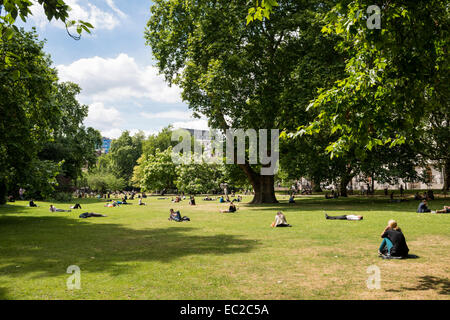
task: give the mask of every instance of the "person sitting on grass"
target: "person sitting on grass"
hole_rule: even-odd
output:
[[[329,220],[352,220],[356,221],[359,220],[363,220],[363,216],[359,215],[350,215],[332,216],[328,216],[325,212],[325,218]]]
[[[389,220],[387,225],[380,236],[383,240],[378,250],[379,256],[388,257],[399,257],[403,258],[408,256],[409,249],[406,243],[406,240],[401,230],[398,226],[396,220]]]
[[[10,195],[8,197],[8,202],[15,202],[14,196]]]
[[[138,204],[141,205],[146,205],[146,203],[142,202],[142,200],[140,197],[139,200]]]
[[[92,213],[87,212],[80,214],[79,217],[80,218],[99,217],[108,217],[105,215],[100,214],[96,213]]]
[[[295,197],[292,193],[289,199],[289,203],[295,203],[294,197],[295,199]]]
[[[232,213],[237,211],[237,209],[234,203],[235,202],[231,202],[228,210],[220,210],[221,213]]]
[[[288,225],[285,215],[280,211],[279,210],[275,216],[275,219],[271,226],[274,227],[292,227],[289,223]]]
[[[38,207],[34,202],[32,199],[29,203],[29,207]]]
[[[417,211],[417,213],[424,213],[431,212],[431,211],[427,206],[427,200],[425,199],[423,199],[421,203],[419,205]]]
[[[443,209],[439,210],[436,210],[434,213],[440,214],[440,213],[444,214],[446,213],[450,213],[450,206],[443,206]],[[433,213],[433,211],[431,212]]]
[[[56,208],[52,205],[50,205],[50,212],[71,212],[71,210],[67,210],[59,209]]]
[[[191,196],[189,202],[190,205],[196,205],[194,196]]]
[[[225,201],[223,196],[221,196],[219,200],[220,203],[224,203]]]
[[[82,209],[80,204],[76,203],[78,204],[75,204],[75,205],[70,208],[72,209]]]
[[[175,211],[172,209],[170,209],[170,215],[168,219],[169,221],[173,221],[171,220],[178,222],[186,221],[190,221],[190,219],[186,216],[181,217],[180,211]]]

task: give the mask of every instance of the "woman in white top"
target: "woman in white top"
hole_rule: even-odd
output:
[[[272,224],[273,227],[291,227],[291,225],[287,223],[286,217],[284,215],[280,210],[275,216],[275,220]]]

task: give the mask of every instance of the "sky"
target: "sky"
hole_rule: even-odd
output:
[[[151,15],[150,8],[152,1],[146,0],[64,0],[71,8],[70,19],[80,19],[91,23],[94,27],[91,35],[83,32],[81,40],[77,41],[67,35],[64,24],[60,21],[48,21],[40,5],[32,5],[32,15],[25,25],[26,30],[36,26],[40,40],[46,40],[44,49],[50,56],[57,70],[60,81],[71,81],[79,84],[82,90],[78,98],[79,102],[89,106],[89,114],[84,123],[100,131],[104,137],[117,138],[124,130],[128,130],[133,134],[141,129],[147,135],[156,133],[169,124],[175,127],[198,129],[207,129],[207,120],[193,118],[186,103],[182,102],[179,88],[167,85],[155,66],[150,47],[145,45],[144,32],[147,22]]]

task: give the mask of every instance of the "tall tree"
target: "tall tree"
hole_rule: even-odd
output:
[[[136,165],[139,158],[142,154],[142,146],[145,136],[143,132],[137,132],[134,136],[130,136],[130,133],[128,131],[124,131],[120,137],[112,142],[110,152],[109,158],[111,159],[111,167],[112,171],[118,178],[122,178],[126,181],[127,185],[131,185],[131,180],[133,173],[133,169]]]
[[[156,191],[166,189],[175,189],[176,187],[175,182],[177,177],[176,164],[172,160],[172,148],[170,147],[164,151],[157,149],[155,155],[150,154],[146,154],[145,157],[141,158],[139,163],[141,172],[139,176],[139,186],[147,191],[152,190]]]
[[[14,188],[20,183],[24,183],[31,170],[30,166],[37,157],[41,144],[49,139],[52,128],[51,124],[59,118],[60,112],[57,106],[53,103],[53,99],[57,78],[55,70],[51,68],[51,62],[49,58],[43,51],[43,43],[38,41],[36,33],[20,30],[13,33],[12,38],[5,40],[2,36],[0,40],[0,106],[0,137],[0,196],[0,202],[4,200],[7,187]]]
[[[279,8],[271,14],[270,20],[259,23],[246,24],[247,1],[169,1],[157,0],[151,8],[152,16],[149,21],[145,36],[157,61],[157,65],[170,84],[177,84],[183,89],[182,97],[194,112],[206,115],[212,128],[224,130],[230,128],[251,129],[269,129],[283,127],[279,117],[282,106],[283,96],[284,88],[297,80],[292,74],[312,43],[323,39],[320,35],[320,27],[317,22],[317,14],[326,11],[329,6],[326,1],[278,1]],[[277,202],[274,191],[274,175],[261,175],[253,166],[247,163],[238,165],[246,174],[255,191],[253,203],[270,203]],[[309,36],[317,33],[318,38]],[[328,50],[333,51],[333,47],[329,45]],[[300,73],[303,78],[309,74]]]
[[[56,87],[56,93],[52,103],[58,106],[60,113],[59,118],[51,123],[52,128],[51,141],[45,143],[43,148],[39,153],[39,158],[43,160],[50,160],[56,162],[63,161],[61,175],[69,179],[69,183],[81,176],[81,169],[86,166],[91,166],[95,164],[96,160],[96,150],[101,144],[101,133],[91,127],[85,128],[82,124],[88,113],[88,105],[81,105],[76,99],[76,95],[80,94],[80,89],[78,85],[69,82],[67,83],[59,83]]]
[[[326,128],[331,128],[339,134],[337,139],[331,142],[328,150],[332,153],[343,153],[353,145],[362,150],[370,150],[379,145],[395,146],[407,142],[411,145],[423,140],[432,127],[441,128],[434,145],[446,145],[447,149],[443,151],[447,156],[441,154],[441,158],[448,158],[448,142],[439,139],[448,137],[449,83],[449,61],[448,50],[449,10],[448,1],[439,0],[413,1],[381,1],[378,16],[381,20],[380,28],[373,28],[374,13],[367,10],[373,3],[369,0],[357,0],[353,1],[342,1],[329,12],[326,20],[328,24],[322,29],[325,33],[338,35],[343,37],[339,47],[349,58],[346,65],[346,75],[333,86],[322,91],[310,105],[319,111],[316,119],[305,131],[310,133]],[[435,148],[434,154],[442,153],[442,148]],[[430,119],[433,115],[437,116],[435,125]]]

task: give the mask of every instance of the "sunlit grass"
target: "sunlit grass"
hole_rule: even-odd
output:
[[[448,299],[450,292],[449,268],[450,264],[450,215],[416,214],[417,201],[391,204],[385,197],[365,198],[356,196],[346,199],[328,200],[315,196],[306,196],[298,199],[296,204],[287,204],[287,196],[279,196],[280,204],[252,206],[240,203],[238,213],[222,214],[218,211],[228,206],[217,201],[207,202],[197,197],[197,206],[191,208],[185,200],[179,204],[171,204],[170,199],[160,200],[156,197],[144,199],[148,206],[138,206],[136,199],[132,205],[106,209],[103,202],[91,199],[81,200],[82,210],[73,210],[69,213],[49,213],[47,202],[37,202],[40,208],[28,208],[26,202],[20,201],[0,207],[0,298],[5,299],[374,299]],[[396,219],[405,234],[411,252],[420,258],[404,260],[383,260],[377,257],[380,234],[389,219]],[[369,290],[366,285],[367,269],[372,264],[381,269],[381,290]],[[66,284],[69,275],[65,271],[72,264],[81,268],[81,290],[68,290]],[[364,221],[333,221],[324,219],[324,209],[329,214],[362,214]],[[269,228],[278,209],[284,212],[292,228]],[[177,223],[168,221],[169,211],[172,207],[190,218],[190,222]],[[82,219],[77,216],[87,211],[105,214],[109,217]],[[431,209],[443,207],[445,200],[431,201]],[[57,208],[68,209],[71,204],[56,204]]]

